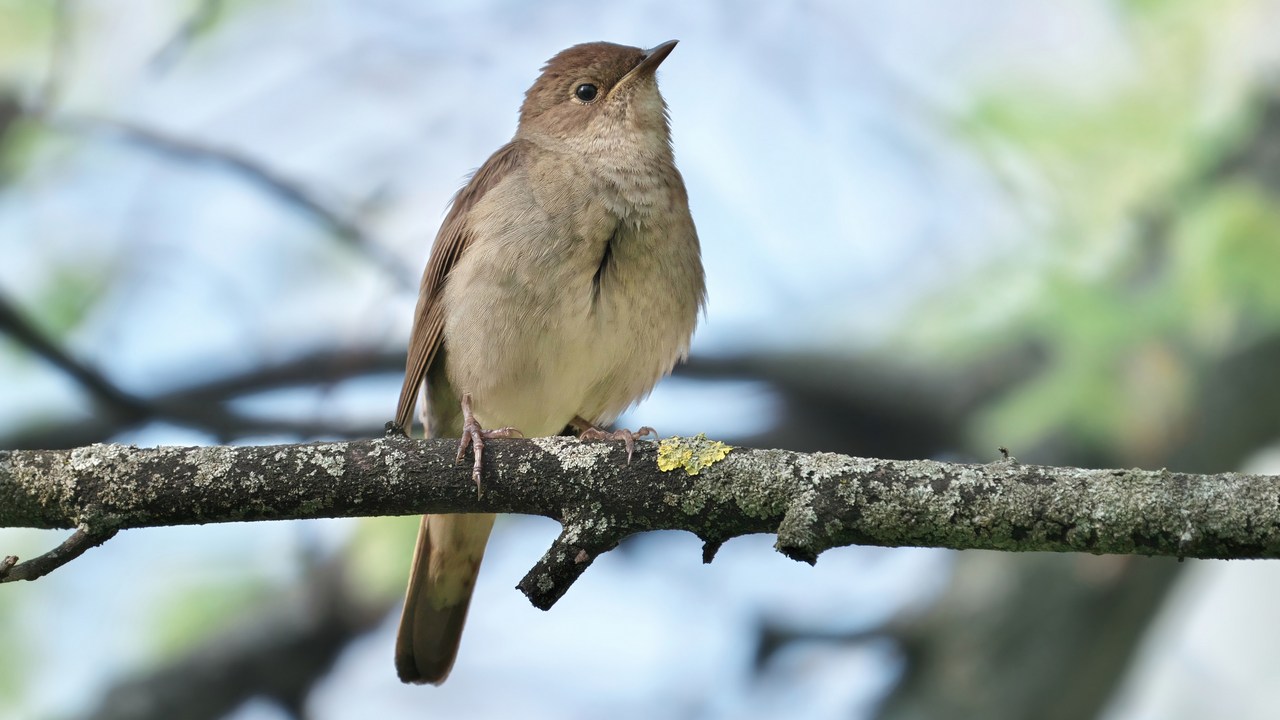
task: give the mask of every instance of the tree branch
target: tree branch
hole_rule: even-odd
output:
[[[1237,474],[1201,475],[1136,470],[1092,470],[1023,465],[1011,460],[984,465],[882,460],[770,450],[737,449],[696,476],[658,470],[655,443],[639,443],[635,461],[627,465],[622,443],[582,443],[570,438],[494,440],[487,446],[484,496],[477,496],[467,463],[454,464],[455,440],[416,440],[391,436],[375,440],[279,446],[156,448],[98,445],[73,450],[0,451],[0,527],[80,528],[96,537],[117,529],[216,522],[437,513],[495,512],[545,515],[563,522],[564,532],[520,587],[537,607],[550,607],[598,555],[633,533],[659,528],[693,532],[711,545],[747,533],[776,532],[778,549],[789,557],[811,563],[827,548],[854,544],[1018,551],[1064,551],[1208,558],[1280,558],[1280,477]]]
[[[19,563],[19,557],[10,555],[0,558],[0,583],[22,580],[34,580],[47,574],[78,557],[88,550],[105,542],[115,535],[119,530],[91,531],[85,528],[79,528],[59,546],[28,561]]]

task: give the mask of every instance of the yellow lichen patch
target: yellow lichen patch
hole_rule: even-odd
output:
[[[732,447],[722,442],[710,440],[702,433],[692,438],[673,437],[662,440],[659,445],[657,462],[660,470],[664,472],[682,468],[691,476],[697,475],[703,470],[713,465],[727,456]]]

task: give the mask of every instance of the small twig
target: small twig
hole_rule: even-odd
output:
[[[613,549],[629,532],[585,532],[583,527],[575,522],[566,521],[563,531],[542,557],[516,586],[534,606],[542,610],[548,610],[559,600],[600,554]]]
[[[78,557],[89,549],[102,544],[119,532],[115,529],[97,532],[81,527],[57,547],[30,560],[19,563],[17,556],[8,556],[0,560],[0,583],[37,579]]]
[[[707,564],[712,563],[717,553],[724,543],[724,539],[705,539],[702,550],[702,563]]]

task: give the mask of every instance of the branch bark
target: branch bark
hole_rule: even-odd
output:
[[[486,448],[484,494],[478,497],[467,464],[454,464],[456,441],[389,437],[373,440],[295,445],[137,448],[102,444],[71,450],[0,451],[0,527],[77,528],[97,537],[119,529],[216,522],[470,512],[541,514],[563,522],[563,534],[519,586],[536,606],[548,609],[595,558],[632,533],[657,529],[693,531],[713,548],[730,537],[759,532],[777,533],[777,549],[790,557],[812,563],[825,549],[852,544],[1006,550],[1137,554],[1205,558],[1280,558],[1280,477],[1242,474],[1196,475],[1160,471],[1061,468],[1002,461],[986,465],[868,459],[838,455],[739,448],[698,475],[658,470],[656,443],[638,443],[635,461],[627,465],[622,443],[583,443],[571,438],[493,440]]]

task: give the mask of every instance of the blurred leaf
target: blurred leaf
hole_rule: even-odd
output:
[[[1045,349],[1050,361],[1037,377],[995,400],[972,430],[984,446],[993,441],[1022,448],[1058,439],[1131,458],[1155,456],[1179,441],[1204,369],[1254,339],[1280,333],[1280,214],[1254,183],[1211,184],[1202,179],[1245,129],[1261,77],[1257,65],[1236,61],[1228,50],[1253,19],[1259,4],[1245,1],[1211,4],[1180,1],[1121,3],[1120,29],[1128,48],[1113,71],[1088,87],[1057,87],[1006,82],[979,97],[959,125],[960,133],[1002,173],[1015,166],[1020,173],[1003,178],[1031,217],[1040,218],[1022,252],[1010,254],[975,283],[971,277],[930,301],[920,314],[928,319],[912,330],[917,338],[976,354],[1030,339]]]
[[[1194,209],[1180,226],[1172,242],[1182,289],[1191,302],[1196,328],[1204,335],[1216,338],[1225,330],[1239,327],[1264,326],[1271,329],[1280,324],[1280,283],[1276,280],[1280,265],[1280,211],[1262,190],[1253,184],[1235,183],[1224,187]]]
[[[207,583],[182,583],[180,593],[169,599],[156,614],[148,636],[160,657],[172,657],[223,630],[236,619],[272,595],[272,587],[260,579],[238,574],[234,579]]]
[[[351,569],[353,587],[359,588],[366,598],[375,599],[398,595],[404,591],[420,519],[417,515],[404,517],[370,518],[361,520],[356,533],[348,547],[348,565]]]
[[[78,326],[95,307],[96,300],[100,297],[109,279],[103,268],[63,264],[51,268],[46,284],[42,288],[42,292],[25,304],[28,312],[33,313],[42,330],[58,338]]]
[[[55,3],[49,0],[33,2],[29,0],[0,0],[0,87],[21,82],[35,65],[44,60],[42,56],[47,50],[55,16]]]

